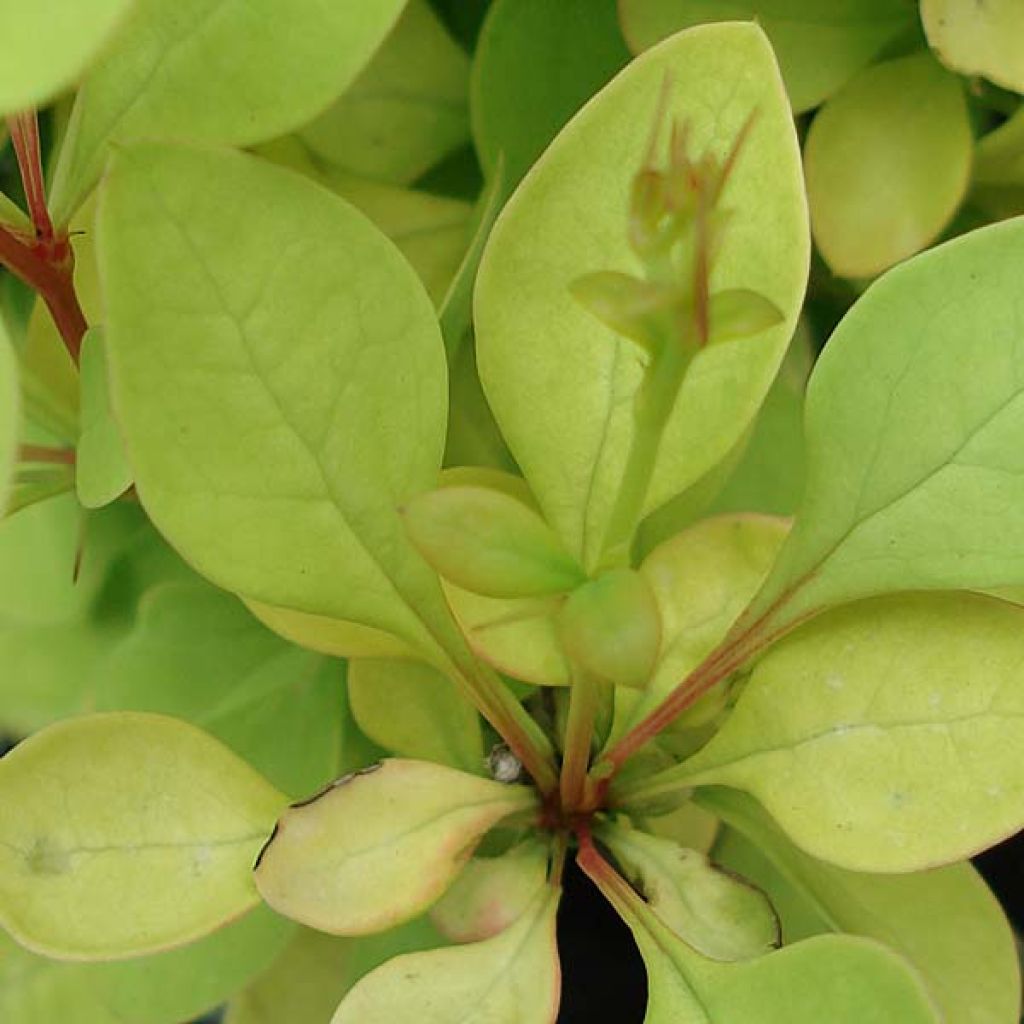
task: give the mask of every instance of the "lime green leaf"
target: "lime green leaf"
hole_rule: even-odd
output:
[[[730,147],[753,110],[758,112],[722,201],[736,212],[724,238],[714,289],[747,288],[763,295],[787,315],[786,322],[745,340],[704,350],[694,361],[664,435],[644,509],[650,512],[697,481],[735,446],[756,412],[780,363],[803,291],[807,265],[806,213],[791,115],[768,43],[755,26],[733,24],[698,27],[639,57],[583,109],[552,144],[500,215],[481,265],[476,298],[478,356],[482,381],[501,429],[551,525],[588,570],[597,564],[634,429],[632,400],[642,370],[632,345],[601,326],[571,294],[569,285],[587,271],[636,269],[627,236],[630,181],[643,164],[666,76],[672,83],[668,113],[689,123],[694,146],[720,155]]]
[[[634,570],[610,570],[583,584],[570,595],[558,616],[559,635],[570,661],[593,677],[616,685],[639,689],[647,685],[657,660],[662,639],[662,623],[653,590],[644,576]]]
[[[900,0],[832,0],[824,5],[818,0],[687,0],[620,0],[620,14],[624,32],[633,51],[638,53],[679,30],[707,22],[754,19],[763,27],[776,53],[794,111],[800,113],[819,105],[859,71],[873,61],[882,50],[914,25],[914,9]]]
[[[444,589],[454,613],[474,653],[483,660],[505,674],[525,682],[551,686],[565,686],[569,684],[569,667],[559,638],[556,617],[559,604],[550,600],[506,600],[483,597],[447,584]]]
[[[809,857],[791,845],[758,805],[746,795],[733,790],[710,788],[699,791],[702,804],[723,817],[759,848],[784,883],[790,885],[822,923],[819,930],[834,930],[876,939],[902,955],[919,971],[947,1021],[962,1024],[1016,1024],[1019,1018],[1020,974],[1013,934],[998,903],[976,871],[966,862],[926,872],[895,875],[857,874]],[[747,877],[764,886],[775,900],[772,878],[766,881],[756,874]]]
[[[21,943],[36,952],[78,960],[108,959],[159,951],[200,938],[259,903],[248,871],[285,799],[247,765],[215,741],[186,723],[156,715],[113,713],[60,722],[24,741],[0,762],[0,922]]]
[[[912,871],[965,858],[1024,827],[1024,700],[1017,682],[1024,653],[1024,613],[1020,608],[980,596],[961,594],[876,599],[833,611],[783,640],[758,663],[732,714],[716,737],[690,761],[661,775],[685,786],[721,783],[755,794],[795,842],[812,855],[853,870],[880,872]]]
[[[729,961],[744,960],[766,954],[781,944],[778,920],[766,896],[759,889],[715,868],[703,854],[634,829],[608,825],[599,830],[599,834],[649,904],[669,927],[695,949],[714,960]]]
[[[76,488],[79,499],[86,508],[96,508],[108,504],[128,489],[132,482],[132,473],[125,459],[122,440],[110,406],[107,379],[107,362],[102,332],[94,327],[84,337],[81,353],[81,431],[76,454]]]
[[[0,222],[7,226],[11,226],[23,231],[27,229],[31,231],[31,221],[22,209],[4,193],[0,191]],[[7,136],[6,130],[0,127],[0,145],[5,144]]]
[[[445,432],[445,369],[443,348],[431,303],[406,262],[382,235],[344,202],[288,171],[240,154],[147,144],[114,159],[100,217],[100,252],[108,303],[107,336],[112,388],[141,499],[158,527],[205,576],[246,598],[304,613],[357,622],[435,651],[432,633],[453,629],[435,575],[408,544],[397,509],[405,500],[435,484]],[[241,228],[236,213],[243,196],[246,212]]]
[[[260,626],[235,597],[197,583],[167,583],[148,592],[139,607],[137,623],[131,633],[107,652],[95,673],[97,709],[151,711],[185,719],[215,736],[286,794],[299,796],[327,783],[337,772],[340,738],[339,698],[344,678],[343,664],[291,647]]]
[[[352,713],[358,725],[367,736],[382,747],[404,757],[437,762],[472,773],[481,774],[484,764],[483,737],[479,715],[461,691],[437,670],[424,663],[411,660],[356,659],[349,666],[348,689]]]
[[[569,118],[630,59],[616,21],[615,0],[560,0],[556,5],[542,0],[497,0],[491,6],[477,42],[471,82],[471,110],[474,140],[487,177],[494,175],[500,160],[504,160],[505,187],[514,187]]]
[[[377,0],[356,4],[325,4],[317,0],[293,0],[285,10],[274,0],[224,4],[218,0],[183,0],[169,5],[162,0],[136,0],[135,11],[81,86],[55,174],[51,201],[55,219],[64,224],[96,181],[104,165],[108,143],[146,137],[183,137],[195,141],[248,144],[279,135],[316,115],[357,76],[394,23],[405,0]]]
[[[499,598],[541,597],[567,592],[586,580],[581,570],[537,512],[501,491],[481,486],[448,486],[416,496],[402,508],[406,530],[420,552],[448,582],[483,596]]]
[[[16,460],[20,421],[19,404],[19,388],[16,360],[5,330],[2,319],[0,319],[0,516],[2,516],[6,506],[7,496]]]
[[[280,1024],[284,1021],[292,1021],[296,1024],[326,1024],[344,995],[361,977],[393,956],[436,946],[441,939],[424,918],[384,933],[354,940],[325,935],[308,929],[299,929],[293,941],[273,965],[230,1003],[224,1024]]]
[[[35,956],[0,936],[0,1015],[6,1024],[38,1024],[42,1021],[73,1021],[82,1024],[165,1024],[192,1019],[223,1002],[251,978],[268,968],[293,934],[295,927],[261,906],[233,924],[189,946],[129,961],[83,964],[60,962]]]
[[[470,62],[460,47],[452,40],[427,0],[410,0],[390,34],[363,72],[329,109],[300,130],[299,135],[318,157],[333,165],[365,177],[397,184],[409,184],[469,139],[468,87]]]
[[[677,845],[705,853],[710,853],[720,829],[720,820],[690,800],[667,814],[642,820],[643,829],[652,835],[671,840]]]
[[[991,0],[981,5],[963,0],[921,0],[921,16],[929,44],[943,62],[953,70],[966,75],[981,75],[999,85],[1016,92],[1024,92],[1024,58],[1019,43],[1024,31],[1024,9],[1014,0]]]
[[[514,925],[490,939],[453,948],[400,956],[379,968],[358,983],[339,1008],[331,1024],[393,1024],[397,1021],[415,1020],[423,1024],[447,1024],[454,1019],[453,1014],[490,1021],[514,1021],[518,1024],[553,1024],[557,1015],[560,990],[560,976],[555,931],[558,890],[550,888],[540,894],[529,911]]]
[[[778,324],[784,319],[776,306],[764,297],[748,289],[727,289],[711,296],[709,302],[710,344],[719,344],[758,334]]]
[[[430,906],[451,883],[483,834],[503,818],[530,808],[536,798],[530,788],[504,785],[426,762],[389,760],[340,780],[320,796],[287,810],[259,860],[255,879],[261,895],[274,909],[307,925],[333,934],[356,935],[377,931],[409,920]]]
[[[745,619],[752,622],[778,601],[773,624],[792,623],[823,607],[877,593],[921,589],[977,589],[1024,582],[1024,490],[1016,458],[1024,416],[1015,364],[1018,332],[1017,269],[1024,267],[1024,223],[1012,221],[978,230],[919,256],[873,285],[840,324],[817,364],[808,388],[806,420],[808,480],[797,522],[764,589]]]
[[[534,836],[499,857],[477,857],[470,860],[453,884],[430,911],[431,920],[447,938],[457,943],[474,942],[490,938],[513,925],[535,900],[538,891],[546,884],[549,860],[547,844]]]
[[[1014,114],[996,128],[980,138],[975,147],[972,182],[976,186],[1019,186],[1024,183],[1024,108],[1019,108]]]
[[[450,373],[450,416],[445,453],[445,466],[491,467],[506,471],[515,470],[515,463],[502,437],[483,392],[478,375],[474,344],[463,343],[456,346],[454,360]],[[469,312],[469,297],[467,293],[465,321],[449,307],[452,318],[446,322],[444,309],[441,315],[442,325],[447,330],[457,330],[462,326],[468,328]],[[446,344],[452,353],[450,340],[454,335],[446,333]]]
[[[973,142],[961,83],[926,53],[878,64],[861,73],[827,104],[813,122],[804,148],[807,185],[815,241],[828,265],[838,274],[851,277],[871,277],[931,244],[953,216],[968,186]]]
[[[3,27],[3,37],[0,46],[0,116],[45,105],[60,92],[74,83],[91,62],[134,4],[134,0],[78,0],[70,5],[64,0],[33,0],[30,4],[17,0],[1,0],[0,5],[0,23]]]

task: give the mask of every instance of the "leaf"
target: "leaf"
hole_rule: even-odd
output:
[[[1024,267],[1024,224],[1012,221],[983,228],[914,258],[873,285],[839,325],[812,374],[806,403],[807,483],[797,522],[769,578],[744,620],[748,625],[777,605],[768,617],[778,630],[827,606],[878,593],[926,589],[977,589],[1024,582],[1024,489],[1017,455],[1024,418],[1018,362],[1018,268]]]
[[[298,929],[294,939],[277,961],[229,1004],[224,1024],[281,1024],[285,1019],[299,1024],[326,1024],[343,996],[361,977],[393,956],[435,946],[440,938],[426,920],[422,919],[384,933],[354,940],[325,935],[308,929]]]
[[[3,0],[0,10],[0,21],[3,25],[2,48],[0,52],[0,116],[44,106],[81,75],[134,5],[134,0],[81,0],[70,5],[63,0],[35,0],[31,3],[23,3],[18,0]]]
[[[16,462],[20,422],[17,364],[1,318],[0,320],[0,518],[5,511],[7,498]]]
[[[1016,1024],[1019,1018],[1020,974],[1013,934],[998,903],[978,873],[967,862],[925,872],[894,875],[856,874],[811,858],[790,844],[752,799],[736,791],[712,788],[700,790],[699,801],[741,831],[768,859],[769,864],[823,922],[823,928],[876,939],[906,958],[919,972],[947,1021],[963,1024]],[[776,900],[770,883],[755,875],[749,876]]]
[[[438,634],[448,646],[458,643],[436,577],[406,541],[397,508],[413,494],[435,485],[445,432],[445,363],[432,305],[409,267],[384,236],[341,200],[289,172],[238,154],[149,144],[119,154],[112,164],[100,218],[100,253],[108,304],[107,336],[112,388],[142,502],[160,530],[207,578],[245,598],[302,613],[357,622],[435,654]]]
[[[471,342],[458,345],[450,372],[450,414],[444,461],[447,467],[462,466],[487,467],[513,472],[516,467],[494,419],[483,392],[478,375],[474,346]],[[468,325],[468,306],[469,298],[467,294],[466,320]],[[442,309],[442,327],[445,323],[445,315]],[[446,333],[446,345],[451,336]],[[457,329],[457,322],[451,329]]]
[[[380,0],[358,4],[325,4],[317,0],[293,0],[285,12],[275,0],[182,0],[170,5],[161,0],[136,0],[133,14],[87,77],[78,96],[54,176],[50,205],[56,223],[65,223],[95,183],[105,163],[108,143],[158,137],[243,145],[274,137],[309,120],[350,84],[369,59],[398,17],[405,0]]]
[[[1024,92],[1024,59],[1017,44],[1024,29],[1024,11],[1012,0],[991,0],[983,5],[957,0],[921,0],[921,17],[929,44],[943,62],[953,70],[966,75],[982,75],[998,85],[1016,92]]]
[[[547,881],[549,858],[547,844],[535,835],[499,857],[474,857],[469,861],[453,884],[430,911],[431,920],[446,937],[456,943],[475,942],[490,938],[511,927],[525,913]]]
[[[189,721],[221,741],[283,792],[297,797],[315,790],[335,776],[338,764],[341,726],[338,705],[344,679],[344,666],[290,646],[261,627],[236,598],[196,582],[164,584],[147,592],[139,608],[135,628],[120,642],[108,646],[95,674],[96,706],[99,710],[136,710],[162,713]]]
[[[753,19],[764,29],[776,53],[795,114],[817,107],[878,56],[887,46],[914,27],[913,10],[899,0],[833,0],[825,7],[817,0],[694,0],[681,4],[671,0],[620,0],[619,7],[624,33],[634,53],[638,53],[682,29],[709,22]]]
[[[505,493],[482,486],[447,486],[421,494],[408,501],[402,510],[406,530],[418,550],[445,579],[459,587],[487,597],[504,598],[540,597],[568,592],[585,581],[585,575],[536,511]]]
[[[259,903],[248,871],[285,799],[243,762],[199,730],[171,718],[137,713],[110,713],[63,721],[28,738],[0,761],[0,920],[10,934],[33,952],[75,960],[100,960],[158,952],[202,937]]]
[[[632,399],[642,372],[631,344],[616,337],[571,296],[570,284],[586,272],[635,268],[627,238],[630,181],[645,159],[659,95],[668,74],[672,83],[668,114],[689,122],[694,147],[722,155],[755,108],[758,112],[723,200],[735,213],[725,236],[714,289],[745,288],[761,293],[787,315],[786,322],[759,335],[703,351],[693,363],[662,441],[644,511],[650,512],[697,481],[735,446],[760,404],[780,363],[802,294],[807,266],[806,223],[798,153],[789,110],[768,43],[756,27],[732,24],[695,28],[635,60],[563,130],[507,205],[493,230],[481,268],[476,293],[477,349],[481,378],[498,422],[547,519],[588,572],[597,564],[633,432]]]
[[[259,859],[255,879],[261,895],[274,909],[304,924],[332,934],[359,935],[377,931],[409,920],[429,907],[451,883],[483,834],[500,820],[516,812],[529,810],[535,799],[532,788],[504,785],[426,762],[387,759],[379,765],[339,780],[320,796],[287,810]]]
[[[348,688],[353,716],[364,733],[382,747],[404,757],[436,762],[471,773],[481,774],[485,762],[480,718],[473,706],[452,682],[429,665],[411,660],[357,659],[349,665]]]
[[[778,643],[757,665],[732,714],[716,737],[688,762],[660,776],[683,786],[720,784],[742,789],[757,797],[795,843],[814,856],[854,871],[907,872],[963,859],[1024,828],[1024,698],[1019,687],[1019,666],[1024,656],[1024,613],[1018,607],[975,595],[953,594],[876,599],[831,612]]]
[[[469,139],[468,87],[470,62],[461,48],[454,42],[426,0],[409,0],[400,18],[369,64],[329,109],[299,130],[299,136],[320,159],[363,177],[403,185],[411,183]]]
[[[0,935],[0,1015],[6,1024],[37,1024],[41,1021],[73,1021],[90,1024],[161,1024],[192,1019],[214,1007],[256,975],[269,967],[296,929],[263,907],[251,911],[244,918],[189,946],[129,961],[83,964],[60,962],[34,956]]]
[[[673,931],[706,957],[721,961],[747,960],[765,954],[782,944],[779,923],[765,894],[753,886],[714,867],[703,854],[632,828],[610,825],[601,829],[599,834],[652,908]]]
[[[121,437],[110,407],[107,380],[107,363],[102,331],[96,327],[86,332],[81,351],[81,431],[76,454],[76,489],[80,501],[86,508],[97,508],[110,503],[130,487],[132,482],[131,470],[126,461]]]
[[[449,1024],[455,1013],[481,1020],[514,1021],[518,1024],[555,1024],[560,992],[560,974],[555,933],[555,918],[559,891],[550,887],[538,896],[532,908],[514,925],[490,939],[453,948],[405,955],[388,962],[364,978],[345,998],[331,1024],[391,1024],[396,1021],[415,1020],[425,1024]]]
[[[849,277],[871,277],[931,244],[952,218],[968,187],[973,141],[961,83],[926,53],[880,63],[862,72],[828,103],[813,122],[805,145],[805,167],[814,238],[827,264],[835,273]]]
[[[561,0],[555,5],[539,0],[496,0],[490,7],[478,40],[472,70],[470,100],[474,142],[487,178],[491,179],[503,159],[507,195],[569,119],[630,60],[616,21],[615,0]]]

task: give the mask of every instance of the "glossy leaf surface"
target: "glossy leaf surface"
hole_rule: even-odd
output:
[[[4,0],[0,5],[0,24],[4,33],[0,44],[0,116],[44,105],[80,76],[132,7],[135,0],[81,0],[72,4],[59,0],[35,0],[28,4],[15,0]]]
[[[1024,31],[1024,10],[1013,0],[990,0],[981,6],[966,0],[921,0],[921,17],[930,46],[947,66],[964,75],[982,75],[998,85],[1016,92],[1024,91],[1024,57],[1018,43]]]
[[[205,576],[247,598],[301,612],[357,622],[430,647],[430,632],[419,615],[448,622],[436,578],[406,541],[397,509],[409,495],[434,485],[445,433],[445,368],[442,344],[430,301],[408,265],[382,235],[342,200],[286,171],[238,154],[149,144],[122,153],[115,159],[100,218],[100,249],[108,302],[108,346],[113,391],[141,499],[158,527]]]
[[[760,661],[723,729],[699,754],[673,772],[691,784],[721,783],[753,793],[797,844],[813,855],[854,870],[903,873],[966,858],[1024,827],[1024,695],[1019,684],[1019,667],[1024,656],[1024,612],[1015,606],[972,595],[925,595],[863,602],[832,612],[791,635]]]
[[[965,862],[924,872],[895,875],[853,873],[810,857],[792,845],[751,797],[733,790],[711,788],[700,791],[701,804],[719,814],[761,851],[784,885],[792,886],[798,899],[822,922],[820,928],[873,938],[904,956],[918,970],[947,1021],[965,1024],[1016,1024],[1020,1007],[1020,970],[1012,931],[996,899],[975,869]],[[767,891],[778,907],[778,887],[770,872],[745,875]],[[785,927],[787,910],[783,904],[782,915]]]
[[[429,665],[408,659],[356,659],[349,664],[348,689],[352,713],[361,730],[376,743],[399,756],[441,763],[467,772],[481,774],[485,761],[480,717],[464,695],[451,681]]]
[[[33,735],[0,761],[0,919],[7,930],[34,951],[70,959],[99,960],[155,952],[198,939],[255,906],[259,898],[248,872],[285,799],[233,753],[190,725],[167,717],[129,713],[113,713],[68,720]]]
[[[805,164],[814,238],[824,258],[834,272],[847,277],[871,277],[931,244],[951,219],[967,189],[971,164],[972,136],[961,83],[926,53],[874,65],[854,79],[823,108],[812,124],[805,147]]]
[[[911,6],[894,0],[832,0],[825,6],[817,0],[692,0],[618,0],[623,29],[634,52],[641,52],[672,33],[701,23],[745,19],[756,20],[766,32],[777,55],[793,109],[797,114],[819,105],[861,69],[869,64],[888,44],[914,25]]]
[[[668,113],[688,122],[694,151],[726,152],[755,106],[759,110],[722,201],[735,212],[724,239],[714,289],[747,288],[764,295],[786,314],[786,322],[756,336],[706,350],[697,357],[670,417],[644,507],[648,512],[689,487],[730,451],[756,412],[783,355],[803,289],[807,262],[806,223],[798,155],[788,106],[768,42],[755,26],[723,25],[695,28],[642,55],[612,82],[560,133],[498,218],[481,267],[476,293],[477,347],[481,378],[499,425],[551,525],[587,570],[597,564],[633,431],[632,398],[641,378],[635,348],[601,325],[570,293],[570,285],[587,272],[635,269],[627,239],[629,183],[644,161],[666,75],[672,83]]]
[[[427,762],[388,760],[339,781],[321,795],[286,812],[260,859],[255,877],[262,897],[276,910],[305,924],[333,934],[358,935],[381,930],[413,918],[432,904],[449,886],[483,834],[505,816],[529,809],[535,798],[532,789],[507,786]]]
[[[169,6],[162,0],[137,0],[133,12],[84,83],[75,106],[54,179],[52,199],[55,220],[65,223],[96,181],[104,165],[108,143],[141,138],[179,138],[212,143],[249,144],[284,133],[320,112],[363,68],[400,13],[405,0],[371,0],[358,4],[324,4],[317,0],[296,0],[285,10],[274,0],[223,3],[219,0],[182,0]]]
[[[456,1013],[468,1020],[512,1022],[519,1024],[553,1024],[557,1016],[560,987],[560,973],[555,933],[555,914],[558,903],[558,890],[550,889],[541,894],[517,923],[490,939],[453,948],[402,956],[382,966],[362,980],[343,1001],[331,1024],[392,1024],[396,1021],[414,1019],[425,1024],[448,1024]]]

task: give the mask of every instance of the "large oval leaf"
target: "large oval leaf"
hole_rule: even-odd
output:
[[[16,457],[19,427],[19,391],[16,360],[0,318],[0,517],[4,512]]]
[[[759,851],[795,891],[794,896],[822,921],[820,931],[831,930],[874,938],[905,957],[918,970],[949,1024],[1017,1024],[1020,1016],[1020,970],[1014,936],[1001,907],[976,870],[965,862],[929,871],[895,875],[853,873],[810,857],[792,845],[753,799],[735,790],[710,787],[700,790],[699,801],[740,831],[745,840],[730,830],[726,835]],[[764,888],[779,907],[777,882],[770,868],[749,873],[731,857],[722,862]],[[722,857],[723,848],[716,845],[715,858]],[[781,908],[785,934],[786,907]]]
[[[265,900],[279,912],[319,930],[342,935],[358,935],[378,931],[409,920],[429,907],[449,886],[483,834],[504,817],[529,809],[535,803],[535,792],[528,787],[504,785],[427,762],[390,760],[343,778],[313,800],[287,810],[257,863],[256,882]]]
[[[148,144],[123,151],[114,159],[99,218],[100,260],[108,309],[107,336],[112,392],[141,499],[160,530],[205,576],[244,597],[306,613],[354,621],[431,648],[430,630],[419,618],[427,613],[442,630],[449,619],[436,578],[408,543],[396,509],[411,495],[435,484],[445,435],[445,360],[437,322],[423,287],[390,242],[346,203],[296,175],[241,154]]]
[[[785,639],[755,666],[751,679],[722,730],[698,755],[665,775],[684,785],[722,784],[746,790],[756,796],[797,844],[817,857],[857,871],[904,872],[964,859],[1024,827],[1024,692],[1020,668],[1024,658],[1024,610],[981,596],[961,594],[878,599],[831,612]]]
[[[30,4],[18,0],[0,0],[0,23],[2,30],[0,41],[0,116],[44,105],[75,80],[85,69],[133,5],[136,0],[78,0],[70,4],[63,0],[34,0]]]
[[[1019,297],[1024,291],[1024,220],[985,227],[925,253],[892,271],[870,288],[840,324],[814,369],[808,390],[806,409],[808,481],[796,524],[766,584],[744,619],[747,624],[771,610],[774,624],[792,623],[828,605],[886,591],[993,587],[1024,582],[1024,468],[1020,456],[1024,424],[1024,375],[1021,371]]]
[[[0,761],[0,923],[25,946],[42,954],[80,960],[109,959],[159,951],[200,938],[259,903],[249,870],[286,799],[229,750],[190,725],[162,716],[134,713],[110,713],[61,722],[30,737]]]
[[[640,52],[673,33],[700,23],[750,18],[762,25],[774,48],[794,111],[798,113],[811,109],[830,96],[863,67],[869,64],[886,46],[913,25],[913,8],[900,0],[831,0],[827,5],[815,0],[646,0],[619,0],[623,29],[634,52]]]
[[[576,556],[589,568],[597,563],[633,431],[632,397],[641,377],[635,350],[588,313],[569,293],[570,284],[587,272],[635,269],[627,238],[629,185],[643,162],[666,77],[671,83],[669,113],[688,123],[693,146],[720,154],[729,148],[754,109],[758,113],[723,201],[736,212],[725,236],[715,288],[753,288],[787,314],[785,322],[749,338],[703,351],[696,359],[669,421],[645,504],[649,512],[695,482],[733,448],[754,415],[782,358],[804,287],[807,263],[807,229],[798,153],[789,110],[770,47],[756,26],[734,24],[699,27],[665,42],[633,62],[579,113],[555,140],[505,208],[494,229],[478,277],[476,303],[480,375],[500,426],[547,517]]]
[[[988,0],[984,4],[963,0],[921,0],[921,16],[929,44],[949,67],[965,75],[982,75],[999,85],[1016,92],[1024,91],[1024,55],[1021,50],[1020,40],[1024,31],[1024,8],[1014,0]]]
[[[968,187],[973,141],[961,82],[925,53],[872,66],[852,81],[823,108],[812,124],[805,147],[805,164],[814,238],[826,262],[838,275],[869,278],[922,249],[936,238],[954,214]]]
[[[339,1008],[331,1024],[387,1024],[414,1020],[423,1024],[447,1024],[454,1020],[476,1020],[528,1024],[554,1024],[559,1009],[560,973],[555,931],[555,921],[559,892],[550,887],[537,897],[529,912],[507,930],[490,939],[453,948],[405,955],[388,962],[358,983]]]
[[[64,224],[101,173],[109,142],[143,137],[184,138],[197,141],[246,144],[279,135],[316,115],[354,79],[399,16],[405,0],[367,0],[361,3],[326,4],[318,0],[292,0],[285,8],[275,0],[175,0],[136,0],[133,13],[85,81],[76,102],[53,182],[52,203],[55,219]]]

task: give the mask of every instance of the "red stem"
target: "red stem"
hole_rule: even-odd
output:
[[[22,462],[37,462],[67,465],[75,465],[75,449],[62,449],[38,445],[24,444],[19,447],[18,459]]]
[[[41,152],[36,111],[33,110],[9,116],[8,124],[22,179],[30,216],[36,231],[36,241],[54,243],[56,237],[47,206],[44,175],[42,169]]]

